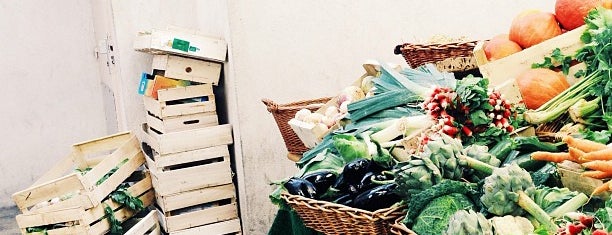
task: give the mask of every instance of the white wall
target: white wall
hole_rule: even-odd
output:
[[[390,1],[330,1],[318,0],[302,1],[268,0],[264,1],[216,0],[197,1],[141,0],[124,1],[112,0],[119,62],[123,87],[119,92],[125,104],[128,128],[134,130],[145,120],[141,97],[136,94],[139,73],[150,70],[151,55],[132,51],[132,41],[138,31],[171,25],[197,29],[207,34],[221,36],[229,42],[229,62],[224,66],[229,119],[236,130],[237,156],[244,166],[236,170],[241,181],[241,205],[245,234],[266,234],[277,208],[269,202],[268,195],[273,188],[268,183],[292,175],[297,170],[286,157],[286,151],[274,120],[260,100],[267,97],[280,103],[333,95],[362,74],[361,63],[368,59],[404,64],[402,57],[392,54],[396,44],[426,40],[432,35],[469,36],[474,39],[483,39],[506,31],[513,16],[523,9],[535,7],[551,11],[554,0],[539,1],[517,0],[490,1],[486,0]],[[0,1],[0,65],[4,67],[5,85],[0,90],[5,110],[0,117],[4,134],[0,143],[0,178],[0,206],[10,204],[9,195],[27,185],[67,151],[67,147],[76,141],[104,134],[107,129],[104,110],[104,98],[92,49],[94,45],[90,5],[85,1],[70,0],[58,1],[13,1]]]
[[[71,144],[105,135],[115,120],[106,120],[105,107],[103,94],[108,94],[101,82],[93,51],[94,47],[91,7],[88,1],[74,0],[52,1],[34,1],[6,0],[0,2],[0,65],[2,77],[0,88],[0,97],[2,108],[0,115],[0,207],[14,205],[10,196],[19,190],[25,189],[59,159],[68,155]]]
[[[231,34],[231,52],[235,75],[238,110],[246,185],[246,207],[245,234],[266,234],[277,208],[269,202],[268,194],[274,188],[268,183],[294,174],[297,170],[285,157],[286,151],[274,120],[260,100],[265,97],[282,103],[335,94],[363,74],[361,64],[368,59],[378,59],[384,61],[405,64],[402,58],[392,53],[396,44],[426,40],[432,35],[469,36],[474,39],[483,39],[508,30],[512,18],[520,11],[532,7],[549,10],[553,9],[554,1],[505,0],[501,1],[479,0],[466,0],[408,1],[402,0],[380,1],[333,1],[319,0],[301,1],[270,0],[266,1],[229,1],[229,18]]]

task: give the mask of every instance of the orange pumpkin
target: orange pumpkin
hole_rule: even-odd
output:
[[[490,40],[484,43],[483,49],[488,60],[491,61],[497,60],[520,51],[523,49],[516,43],[510,40],[509,39],[508,34],[502,34],[496,36]]]
[[[603,4],[602,0],[557,0],[555,6],[555,16],[558,21],[564,29],[568,30],[572,30],[579,27],[584,24],[584,20],[590,10],[594,8]]]
[[[561,29],[552,13],[544,12],[537,10],[528,10],[521,13],[514,18],[511,24],[509,35],[509,39],[519,44],[523,48],[527,48],[546,40],[562,34]]]
[[[570,86],[565,76],[552,70],[541,68],[530,69],[519,74],[516,79],[516,82],[518,86],[524,102],[527,108],[532,109],[536,109],[557,95],[565,90]]]
[[[603,3],[603,7],[608,9],[612,9],[612,0],[604,0]]]

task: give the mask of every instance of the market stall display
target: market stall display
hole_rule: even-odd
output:
[[[562,33],[553,14],[535,11],[523,13],[515,18],[509,34],[479,44],[473,51],[484,78],[443,72],[430,63],[414,68],[393,68],[380,62],[371,78],[372,89],[364,92],[371,94],[348,104],[339,124],[321,135],[315,145],[297,163],[299,171],[281,182],[271,196],[272,202],[284,201],[298,213],[308,227],[327,234],[341,234],[347,231],[333,229],[351,226],[344,219],[330,220],[326,216],[342,217],[339,212],[367,211],[377,213],[403,208],[401,217],[385,218],[383,229],[370,230],[358,228],[366,234],[515,234],[518,230],[522,234],[605,234],[612,232],[611,185],[611,162],[612,100],[610,70],[612,10],[597,6],[588,13],[584,26]],[[544,130],[548,126],[564,126],[552,129],[555,135],[538,136],[532,129]],[[515,42],[521,49],[493,45],[502,42]],[[314,113],[326,112],[323,108]]]

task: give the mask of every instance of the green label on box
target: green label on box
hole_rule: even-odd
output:
[[[187,41],[181,39],[175,38],[174,39],[172,43],[172,48],[175,49],[180,50],[186,52],[188,52],[190,48],[190,43],[191,42]]]

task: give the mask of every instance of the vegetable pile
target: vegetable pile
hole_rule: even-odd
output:
[[[343,90],[340,101],[324,111],[336,121],[325,124],[330,130],[319,144],[304,154],[297,164],[300,170],[293,176],[278,183],[278,187],[270,196],[273,202],[278,202],[282,192],[368,211],[378,211],[401,203],[407,207],[402,223],[419,234],[612,234],[612,200],[609,196],[612,191],[612,137],[612,80],[611,76],[612,50],[612,9],[597,7],[587,14],[585,31],[581,39],[585,46],[574,55],[562,55],[559,49],[516,79],[525,102],[517,104],[510,103],[500,91],[490,88],[487,79],[472,75],[455,78],[453,73],[440,72],[431,63],[414,69],[394,68],[383,63],[377,66],[378,76],[369,76],[362,86]],[[529,18],[544,18],[559,27],[553,15],[531,12],[519,17],[511,32],[510,39],[519,37],[521,47],[527,47],[547,39],[542,36],[512,32],[532,27]],[[565,184],[561,169],[568,169],[599,181],[600,185],[591,192],[575,185]],[[554,139],[516,131],[542,124],[565,125]],[[585,63],[586,68],[578,73],[582,78],[570,86],[565,77],[573,63]],[[549,69],[559,66],[564,75]]]

